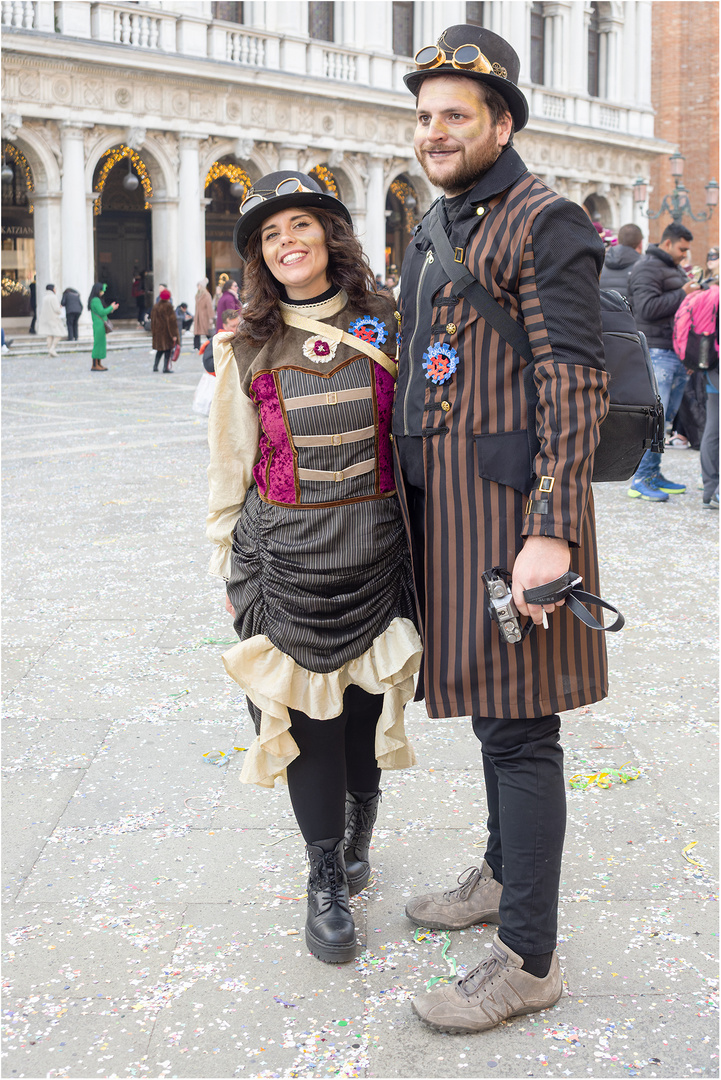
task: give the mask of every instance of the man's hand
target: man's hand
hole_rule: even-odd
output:
[[[557,604],[537,605],[527,605],[523,597],[524,590],[537,587],[559,578],[570,569],[570,551],[566,540],[557,538],[532,536],[527,538],[523,548],[516,558],[512,572],[512,595],[520,614],[531,617],[536,626],[543,623],[543,610],[549,613],[564,604],[566,600],[560,600]]]
[[[687,295],[691,292],[700,290],[700,285],[694,281],[689,281],[683,285],[682,288],[686,295]]]
[[[231,604],[229,599],[226,594],[225,603],[226,610],[235,620],[235,610]]]

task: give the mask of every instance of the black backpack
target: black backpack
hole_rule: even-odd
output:
[[[610,409],[602,424],[594,461],[593,482],[625,481],[633,476],[646,449],[662,454],[664,447],[664,413],[645,335],[639,330],[627,300],[615,290],[600,290],[605,369],[609,374]],[[483,317],[516,352],[528,361],[523,376],[528,408],[529,440],[532,463],[540,447],[536,434],[535,421],[538,396],[533,377],[534,358],[526,330],[504,310],[462,262],[455,262],[454,252],[441,221],[432,208],[427,220],[428,234],[445,272],[453,283],[455,291],[465,296]]]

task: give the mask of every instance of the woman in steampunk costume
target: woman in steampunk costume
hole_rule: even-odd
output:
[[[369,881],[368,850],[378,806],[381,769],[410,767],[415,760],[403,730],[403,708],[411,697],[421,651],[406,540],[395,493],[390,440],[390,423],[395,380],[396,323],[392,304],[377,293],[346,207],[305,174],[280,171],[261,178],[245,198],[233,241],[245,263],[244,320],[236,335],[219,333],[215,340],[216,389],[209,419],[210,448],[208,537],[217,545],[209,571],[226,578],[229,607],[240,642],[224,655],[226,670],[246,693],[258,736],[245,757],[241,780],[269,787],[285,777],[310,863],[306,938],[310,952],[326,962],[344,962],[355,957],[355,930],[348,900]]]

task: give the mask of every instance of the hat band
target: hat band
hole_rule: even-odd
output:
[[[507,79],[507,69],[498,63],[493,63],[483,54],[478,46],[471,43],[467,43],[458,47],[449,55],[438,45],[423,46],[415,55],[414,59],[418,70],[432,70],[450,62],[451,66],[460,71],[473,71],[485,74],[491,74]]]

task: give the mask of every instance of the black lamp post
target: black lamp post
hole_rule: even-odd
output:
[[[697,214],[692,212],[688,191],[682,183],[685,158],[678,152],[669,157],[671,174],[674,180],[674,190],[663,198],[660,209],[655,213],[639,205],[647,201],[647,183],[641,178],[637,179],[633,187],[633,198],[641,213],[649,219],[657,219],[664,213],[668,213],[674,221],[680,223],[686,214],[696,221],[705,221],[710,219],[719,200],[719,186],[715,179],[710,180],[705,187],[707,210]]]

